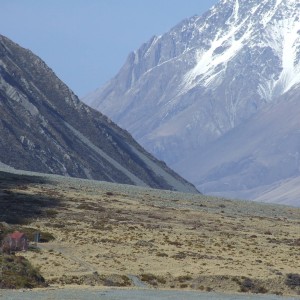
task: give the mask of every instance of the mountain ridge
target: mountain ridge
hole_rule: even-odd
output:
[[[125,128],[149,151],[159,158],[164,160],[178,172],[184,175],[182,169],[177,169],[178,162],[187,160],[191,152],[209,151],[209,145],[250,119],[270,104],[280,102],[280,98],[300,82],[300,21],[298,16],[300,4],[293,0],[254,0],[243,2],[236,0],[221,0],[203,15],[184,20],[162,36],[153,37],[130,55],[118,74],[103,87],[85,97],[83,101],[102,111],[118,124]],[[195,184],[199,181],[197,177],[187,177]],[[190,165],[197,159],[196,155],[191,161]],[[193,173],[198,173],[196,167]],[[202,185],[197,185],[200,190]]]
[[[0,109],[1,113],[0,132],[6,139],[1,139],[0,148],[1,162],[15,168],[32,171],[58,174],[123,183],[170,189],[177,189],[196,192],[195,188],[170,169],[162,162],[157,160],[140,146],[127,131],[121,129],[107,117],[82,103],[78,98],[55,74],[44,62],[30,51],[25,49],[14,43],[4,36],[0,36],[0,92],[1,102]]]

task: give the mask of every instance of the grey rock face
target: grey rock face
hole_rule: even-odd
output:
[[[0,157],[1,163],[23,170],[57,174],[151,187],[183,191],[197,192],[194,187],[168,168],[163,162],[157,160],[140,146],[135,141],[129,133],[121,129],[109,119],[97,111],[90,108],[79,100],[77,96],[48,68],[42,60],[29,51],[22,48],[5,37],[0,36],[0,131],[1,135],[0,146]]]
[[[127,130],[149,151],[166,162],[201,188],[211,181],[201,180],[198,173],[202,152],[210,151],[211,144],[224,137],[270,105],[275,105],[279,99],[300,82],[300,22],[299,18],[300,2],[295,0],[222,0],[204,15],[193,17],[182,22],[162,36],[153,38],[136,51],[130,54],[124,66],[116,76],[102,88],[87,96],[84,101],[93,107],[102,111]],[[214,174],[214,185],[204,190],[210,193],[225,191],[217,183],[227,171]],[[233,191],[239,191],[242,186],[247,187],[247,178],[239,183],[226,182],[227,188],[232,191],[232,195],[240,196]],[[269,166],[261,166],[245,172],[252,176]],[[269,179],[260,181],[252,185],[258,187],[269,183]],[[258,131],[255,138],[259,139],[259,135],[267,125],[267,120]],[[184,164],[193,153],[192,162],[188,168]],[[280,173],[274,180],[288,176],[289,172]],[[207,172],[208,179],[215,172],[210,168]],[[240,165],[235,172],[242,172],[244,165]],[[223,156],[225,152],[219,149],[219,157]],[[260,148],[266,147],[263,139]],[[239,159],[234,157],[232,163]],[[234,168],[228,167],[233,173]]]
[[[229,197],[264,200],[268,202],[281,202],[287,204],[300,205],[299,199],[300,189],[289,194],[275,197],[269,192],[270,198],[260,197],[268,191],[275,190],[287,180],[299,178],[300,170],[299,152],[300,146],[300,133],[299,118],[300,108],[299,104],[300,92],[300,86],[298,85],[282,96],[272,105],[267,106],[242,124],[211,143],[204,151],[191,153],[189,157],[181,161],[176,165],[176,169],[180,169],[186,177],[197,178],[196,184],[203,192],[218,195],[225,195]]]

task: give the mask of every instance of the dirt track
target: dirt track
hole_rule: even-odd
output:
[[[273,295],[235,295],[237,294],[228,295],[212,293],[203,293],[187,291],[170,291],[148,290],[124,290],[120,289],[110,290],[93,289],[58,289],[39,291],[27,291],[23,292],[15,291],[0,291],[0,298],[15,300],[38,300],[42,299],[61,300],[61,299],[68,300],[119,300],[182,300],[237,300],[299,300],[300,298],[292,297],[280,297]]]

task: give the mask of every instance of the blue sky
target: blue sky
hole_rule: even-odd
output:
[[[218,0],[0,0],[1,13],[0,22],[1,34],[6,36],[22,46],[31,50],[45,61],[54,71],[77,95],[81,97],[101,86],[116,74],[125,61],[129,53],[139,47],[154,35],[159,35],[166,32],[185,18],[195,15],[200,15],[215,4]]]

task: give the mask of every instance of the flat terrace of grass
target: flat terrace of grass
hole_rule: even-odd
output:
[[[86,285],[110,285],[125,286],[132,285],[129,275],[133,275],[150,286],[161,288],[190,289],[210,291],[235,292],[271,293],[297,295],[300,291],[300,251],[300,209],[289,207],[230,200],[145,189],[137,189],[124,186],[74,180],[47,180],[43,179],[8,185],[1,191],[7,208],[2,218],[7,217],[15,205],[9,205],[9,199],[13,199],[16,205],[19,201],[26,208],[33,204],[34,212],[21,215],[23,227],[51,234],[55,240],[40,244],[40,251],[22,254],[38,269],[49,284],[64,285],[69,284]]]

